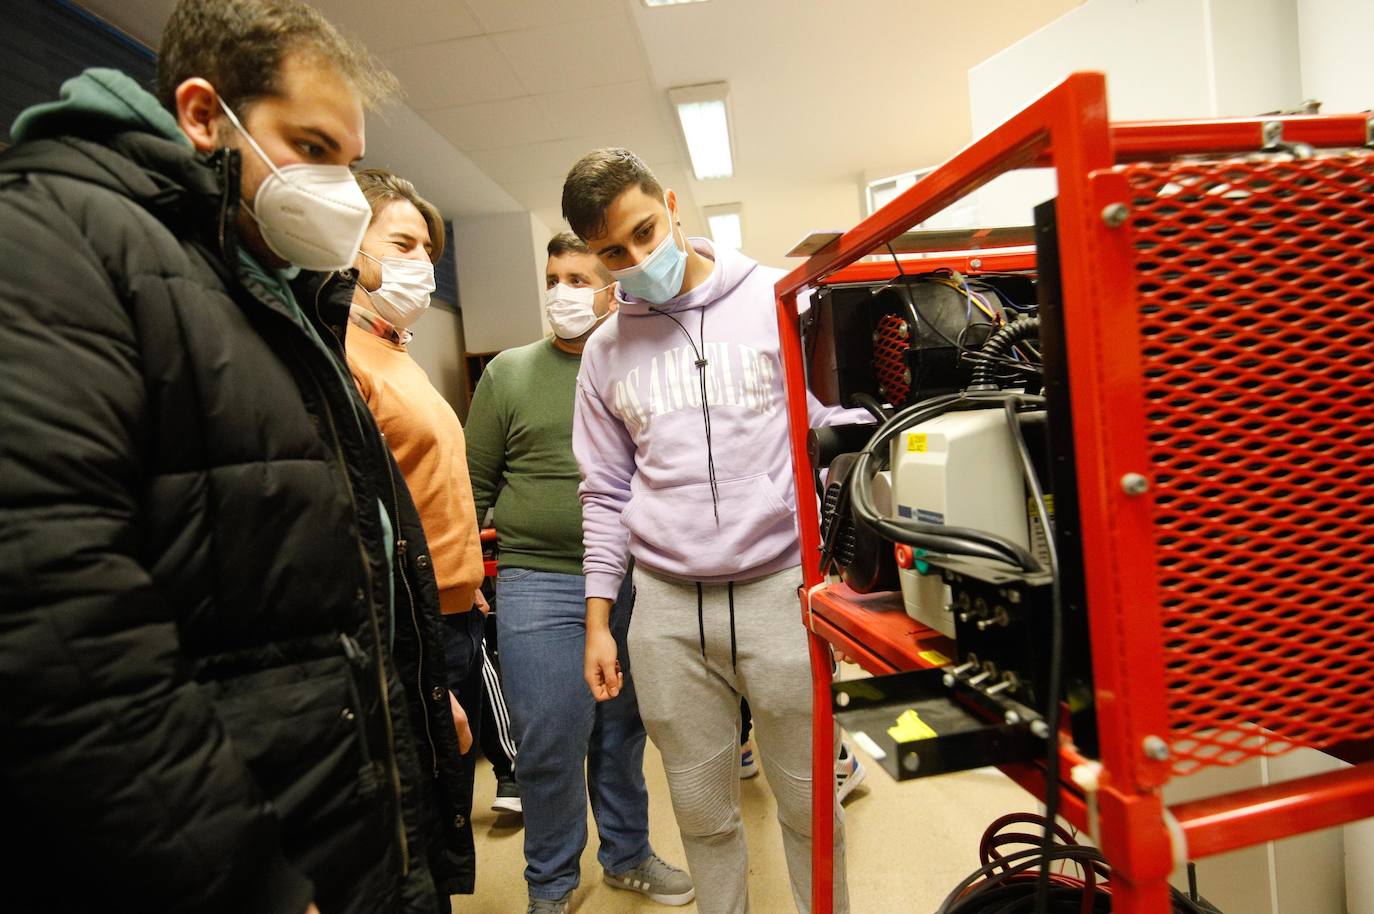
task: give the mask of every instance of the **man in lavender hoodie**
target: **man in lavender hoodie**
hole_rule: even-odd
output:
[[[572,168],[563,187],[563,215],[617,281],[618,310],[587,342],[579,371],[572,446],[580,469],[587,607],[585,675],[598,701],[616,696],[622,684],[608,616],[632,554],[637,602],[628,637],[642,720],[662,756],[700,912],[704,914],[742,914],[748,910],[746,849],[739,806],[738,714],[741,695],[752,706],[761,759],[776,801],[795,905],[803,914],[810,911],[811,698],[806,633],[798,618],[799,546],[774,298],[781,272],[681,231],[675,198],[630,150],[611,148],[589,153]],[[836,807],[835,912],[848,912],[842,820]],[[848,420],[848,415],[811,401],[812,424]]]

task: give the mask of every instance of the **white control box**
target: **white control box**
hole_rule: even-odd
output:
[[[891,444],[891,515],[930,524],[971,528],[999,535],[1023,547],[1029,547],[1027,498],[1016,447],[1003,408],[948,413],[903,431]],[[906,611],[913,619],[954,638],[954,621],[950,605],[951,594],[934,569],[923,575],[919,561],[916,569],[899,569]]]

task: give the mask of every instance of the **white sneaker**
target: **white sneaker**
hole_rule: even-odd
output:
[[[749,779],[759,775],[759,765],[753,747],[751,739],[742,745],[740,751],[740,764],[739,775],[740,779]]]
[[[864,779],[866,775],[866,771],[846,742],[842,743],[838,761],[837,759],[835,777],[837,802],[842,803]]]

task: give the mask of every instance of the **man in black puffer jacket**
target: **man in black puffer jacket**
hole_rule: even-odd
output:
[[[437,594],[418,515],[344,364],[342,348],[354,273],[298,274],[286,261],[351,261],[338,239],[283,235],[264,188],[301,182],[347,211],[347,198],[324,181],[363,153],[362,105],[391,79],[314,12],[293,0],[182,0],[163,34],[159,102],[117,71],[93,70],[65,84],[61,100],[24,112],[12,130],[17,144],[0,157],[0,797],[9,847],[0,866],[8,911],[214,912],[249,914],[448,912],[448,894],[473,891],[470,783],[463,783],[438,624]]]

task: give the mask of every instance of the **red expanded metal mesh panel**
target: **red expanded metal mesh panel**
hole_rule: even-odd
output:
[[[895,315],[888,314],[881,317],[874,335],[874,354],[875,372],[881,389],[889,403],[904,404],[910,390],[911,376],[905,357],[909,342],[908,335],[909,331],[907,321]]]
[[[1318,159],[1179,163],[1122,167],[1131,187],[1149,454],[1152,466],[1158,595],[1163,605],[1173,768],[1176,773],[1372,734],[1374,713],[1374,156],[1355,154]]]

